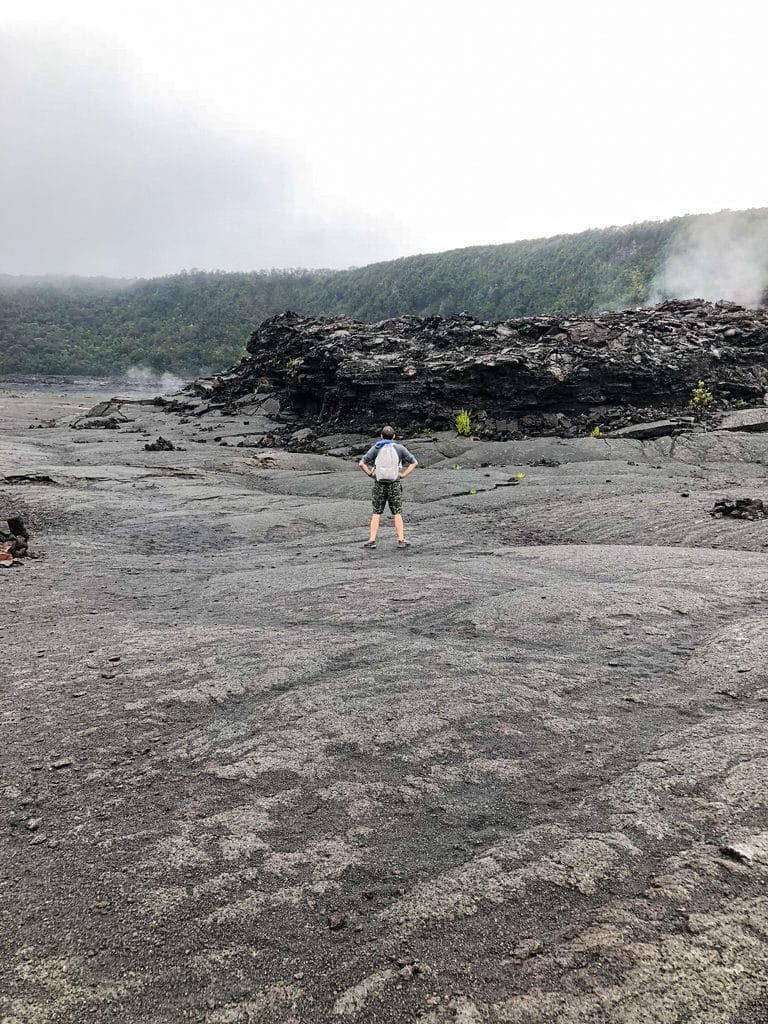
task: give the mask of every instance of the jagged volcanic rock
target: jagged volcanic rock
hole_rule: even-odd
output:
[[[493,323],[480,322],[465,313],[450,318],[405,316],[370,325],[342,317],[312,320],[289,312],[263,322],[250,338],[247,357],[237,367],[210,380],[195,383],[171,403],[180,410],[202,413],[209,407],[225,408],[252,402],[291,430],[308,425],[330,430],[368,430],[390,419],[403,431],[450,426],[458,409],[468,409],[480,434],[497,437],[577,432],[593,422],[608,428],[684,414],[694,385],[704,379],[721,407],[740,400],[760,404],[768,388],[768,310],[747,310],[734,304],[688,300],[667,302],[654,308],[581,317],[540,316]]]
[[[710,513],[714,517],[728,517],[751,520],[768,518],[768,509],[761,499],[746,498],[730,499],[726,498],[716,501]]]

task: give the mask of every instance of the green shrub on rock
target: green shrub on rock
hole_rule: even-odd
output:
[[[708,407],[713,403],[714,399],[712,391],[708,388],[703,380],[700,380],[694,388],[689,401],[689,407],[692,409],[697,420],[700,420]]]
[[[455,418],[455,428],[458,435],[462,437],[470,437],[471,433],[471,415],[469,411],[462,409],[457,414]]]

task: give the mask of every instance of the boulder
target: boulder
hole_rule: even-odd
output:
[[[29,534],[22,519],[18,514],[8,516],[7,529],[0,528],[0,566],[7,567],[18,563],[18,560],[28,555],[29,539]]]
[[[644,440],[674,434],[684,427],[689,426],[691,423],[678,419],[666,419],[631,425],[611,431],[608,437],[613,438],[619,438]]]
[[[132,422],[122,410],[120,399],[111,399],[98,403],[83,415],[76,418],[71,424],[72,429],[118,429],[124,424]]]
[[[761,499],[749,498],[728,499],[718,499],[710,511],[710,515],[716,518],[728,517],[753,521],[759,519],[768,518],[768,509]]]
[[[732,411],[725,414],[720,424],[721,430],[735,431],[762,432],[768,431],[768,407],[763,407]]]
[[[173,442],[160,436],[154,442],[146,443],[144,446],[144,450],[149,452],[166,451],[173,451],[178,449]]]

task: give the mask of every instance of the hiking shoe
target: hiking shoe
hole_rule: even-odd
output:
[[[407,548],[411,546],[410,542],[406,540],[401,540],[403,541],[398,541],[397,547],[402,549]]]
[[[373,549],[377,547],[377,540],[370,541],[370,540],[363,544],[363,548],[368,549]]]

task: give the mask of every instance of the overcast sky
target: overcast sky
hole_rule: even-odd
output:
[[[148,276],[192,268],[238,270],[289,266],[344,267],[410,254],[556,234],[682,214],[768,205],[765,66],[766,6],[747,2],[580,0],[387,0],[221,0],[198,7],[177,1],[4,0],[0,6],[0,273],[64,273]]]

